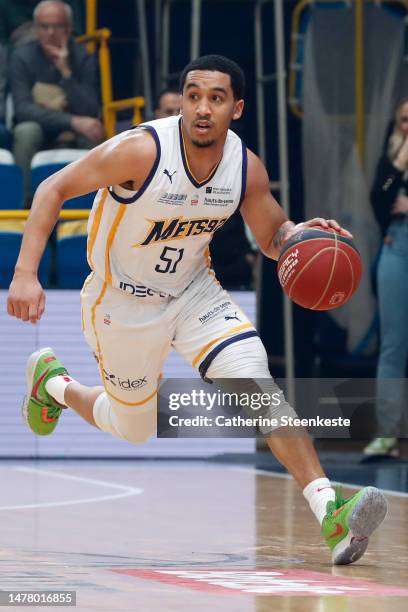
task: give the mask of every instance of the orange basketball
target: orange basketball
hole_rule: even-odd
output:
[[[307,309],[318,310],[330,310],[343,305],[352,297],[359,285],[362,273],[362,264],[360,255],[352,240],[331,228],[314,227],[300,230],[285,243],[278,261],[278,275],[279,281],[285,293],[291,300]]]

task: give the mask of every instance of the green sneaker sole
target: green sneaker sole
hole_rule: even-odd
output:
[[[32,399],[32,393],[34,385],[34,377],[37,365],[43,354],[49,352],[53,353],[53,349],[47,347],[39,350],[31,354],[27,362],[26,369],[26,394],[23,400],[22,409],[22,416],[24,421],[31,431],[38,435],[48,435],[53,432],[58,422],[58,417],[55,421],[48,423],[43,423],[41,429],[34,429],[30,423],[29,412],[30,401],[37,401]],[[37,408],[41,410],[41,407]]]
[[[333,548],[332,555],[332,563],[335,565],[341,565],[353,563],[363,556],[368,546],[368,538],[383,521],[387,513],[387,509],[388,505],[385,497],[376,487],[366,487],[362,495],[348,516],[348,523],[349,531],[346,537],[342,540]]]
[[[365,457],[391,457],[398,458],[400,455],[399,447],[397,445],[387,448],[378,448],[368,445],[363,449],[363,453]]]

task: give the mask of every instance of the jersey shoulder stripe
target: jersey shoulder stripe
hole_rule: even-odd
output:
[[[111,196],[118,202],[122,204],[131,204],[138,200],[143,194],[149,186],[153,179],[155,175],[160,162],[161,154],[161,147],[160,140],[156,131],[154,127],[150,125],[141,125],[140,128],[144,129],[150,132],[153,137],[155,141],[156,147],[156,156],[155,161],[147,177],[141,187],[130,198],[126,198],[115,193],[113,185],[108,188]]]

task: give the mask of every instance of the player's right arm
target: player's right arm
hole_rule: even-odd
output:
[[[156,159],[156,145],[150,133],[145,130],[134,130],[124,135],[118,135],[93,149],[81,159],[70,164],[44,181],[37,189],[26,225],[21,247],[9,293],[7,305],[8,314],[35,323],[42,317],[45,304],[44,292],[38,280],[38,267],[48,239],[57,220],[64,201],[108,186],[132,181],[135,190],[139,189],[148,175]]]

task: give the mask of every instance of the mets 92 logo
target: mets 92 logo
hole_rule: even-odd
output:
[[[136,248],[146,246],[152,243],[158,243],[168,241],[177,240],[192,236],[196,236],[204,233],[211,234],[220,228],[227,221],[228,217],[216,218],[199,218],[191,219],[179,217],[177,218],[162,220],[148,220],[150,225],[143,240],[139,243],[131,245]]]

